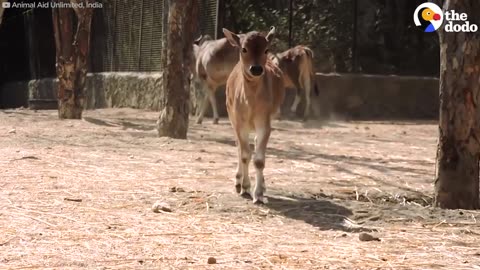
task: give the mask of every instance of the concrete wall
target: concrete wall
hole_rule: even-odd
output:
[[[339,117],[347,119],[437,119],[439,107],[439,79],[431,77],[393,76],[357,74],[340,74],[332,73],[328,74],[316,73],[316,79],[317,85],[320,93],[318,97],[312,96],[312,116],[319,118]],[[217,91],[217,102],[221,116],[226,116],[224,87]],[[285,102],[282,107],[282,112],[287,113],[292,104],[296,92],[295,89],[287,89]],[[297,116],[303,115],[304,100],[297,107]],[[207,115],[211,118],[211,109]]]
[[[86,88],[86,93],[87,97],[86,108],[89,109],[115,107],[127,107],[145,109],[158,110],[159,99],[158,91],[160,91],[162,83],[162,73],[140,73],[126,72],[122,73],[112,72],[106,73],[90,73],[87,75]],[[28,95],[31,104],[35,102],[45,104],[43,101],[56,100],[56,92],[58,80],[50,77],[45,79],[31,81],[27,83]],[[16,92],[18,89],[9,88],[9,85],[5,85],[0,88],[1,93]]]
[[[313,115],[319,118],[324,118],[333,116],[350,119],[437,119],[439,104],[438,91],[438,79],[423,77],[409,77],[356,74],[319,74],[315,77],[321,95],[313,98]],[[86,89],[88,98],[87,103],[87,109],[113,107],[128,107],[154,110],[158,110],[159,98],[158,92],[161,91],[162,79],[162,73],[97,73],[88,75]],[[25,83],[9,83],[0,87],[0,104],[13,101],[16,105],[26,103],[27,92],[29,100],[56,100],[56,79],[44,79]],[[217,102],[221,116],[226,116],[224,87],[217,91]],[[287,112],[292,103],[295,94],[295,90],[287,90],[287,95],[281,112]],[[301,115],[303,108],[303,101],[299,106],[297,114]],[[211,108],[206,115],[211,117]],[[191,100],[202,98],[197,95]]]
[[[320,97],[316,100],[317,107],[322,115],[333,114],[355,119],[437,119],[439,108],[439,82],[438,78],[426,77],[388,76],[357,74],[318,74],[316,78],[320,93]]]

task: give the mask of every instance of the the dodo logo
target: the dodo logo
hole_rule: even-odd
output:
[[[442,25],[445,19],[445,26],[444,28],[445,32],[462,32],[466,33],[471,32],[477,32],[479,28],[477,24],[470,23],[468,19],[468,15],[465,13],[460,13],[454,10],[446,10],[444,13],[440,7],[432,3],[423,3],[417,7],[414,13],[413,17],[415,25],[421,28],[425,32],[433,32],[439,29]]]
[[[426,32],[433,32],[440,28],[442,24],[444,19],[443,13],[441,8],[435,4],[431,3],[423,3],[417,7],[414,13],[414,21],[415,25],[420,27]]]

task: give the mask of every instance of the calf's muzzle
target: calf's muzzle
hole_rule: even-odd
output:
[[[264,71],[262,66],[258,65],[251,65],[249,69],[250,73],[254,76],[259,76],[263,74],[263,70]]]

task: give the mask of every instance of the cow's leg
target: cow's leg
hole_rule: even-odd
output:
[[[195,97],[190,99],[190,111],[192,115],[192,116],[197,117],[200,115],[201,104],[198,99],[198,90],[200,87],[200,83],[196,77],[197,76],[194,76],[192,82],[191,82],[193,86],[193,93],[195,96]],[[203,91],[203,89],[199,89],[202,91]],[[197,106],[200,105],[200,107]]]
[[[312,78],[309,76],[303,76],[304,78],[305,99],[304,117],[304,121],[308,119],[311,107],[311,96],[312,82]]]
[[[297,108],[301,100],[301,94],[302,92],[300,88],[298,87],[296,87],[296,94],[293,102],[291,107],[290,108],[290,113],[289,117],[294,118],[296,118],[296,114]]]
[[[218,124],[219,120],[219,117],[217,105],[215,93],[216,92],[212,91],[210,92],[208,97],[212,106],[213,112],[213,124]]]
[[[258,117],[255,121],[255,130],[256,134],[255,141],[255,147],[254,164],[256,172],[256,182],[253,194],[253,203],[267,203],[264,193],[266,192],[266,188],[263,171],[265,166],[265,161],[266,149],[269,138],[271,133],[270,118],[268,117]]]
[[[197,124],[201,124],[205,113],[208,108],[209,104],[209,94],[210,92],[208,88],[205,87],[203,88],[204,92],[204,97],[202,101],[199,114],[196,122]]]
[[[280,106],[279,106],[275,113],[271,116],[271,119],[275,119],[280,121],[282,120],[281,115],[282,117],[281,113],[281,109]]]
[[[306,121],[308,118],[310,112],[311,102],[312,79],[312,78],[308,72],[305,71],[300,74],[299,82],[301,88],[304,89],[305,100],[305,104],[303,116],[303,120]]]
[[[235,186],[236,192],[241,194],[244,197],[250,197],[250,190],[251,186],[248,169],[251,158],[251,151],[249,143],[249,133],[247,129],[237,126],[235,129],[236,137],[237,141],[238,155],[239,160],[238,161],[237,171],[235,177]]]
[[[301,96],[300,94],[301,92],[299,88],[297,88],[296,91],[296,95],[293,103],[290,109],[292,113],[295,113],[299,104],[301,100]]]

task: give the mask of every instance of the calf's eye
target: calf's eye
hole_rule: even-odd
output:
[[[242,48],[242,53],[246,53],[247,52],[246,48]]]
[[[269,50],[270,49],[266,49],[265,52],[265,54],[268,54]]]

